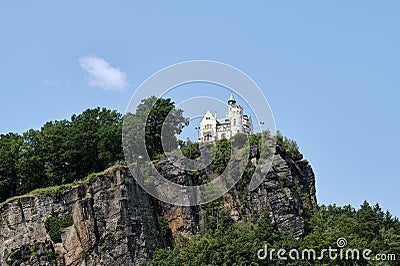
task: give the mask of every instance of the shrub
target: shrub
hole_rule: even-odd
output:
[[[45,225],[46,231],[50,236],[51,240],[55,243],[60,243],[62,242],[61,238],[61,234],[64,232],[64,228],[68,227],[73,225],[73,220],[71,216],[69,215],[65,215],[61,217],[51,216],[50,216],[46,219],[44,223]]]
[[[278,145],[282,146],[287,154],[295,161],[297,161],[303,159],[303,155],[300,153],[299,148],[296,142],[296,141],[289,139],[281,134],[282,133],[278,131],[276,136],[277,142]]]
[[[159,217],[158,222],[160,229],[159,234],[158,232],[159,237],[166,238],[170,237],[171,235],[171,229],[169,228],[168,221],[163,217]]]
[[[200,154],[199,143],[190,143],[186,146],[182,146],[181,148],[181,152],[183,153],[183,155],[190,159],[195,159],[200,157]]]

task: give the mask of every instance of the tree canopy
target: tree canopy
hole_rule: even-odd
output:
[[[150,159],[156,159],[163,155],[165,151],[169,151],[178,148],[178,141],[177,136],[188,123],[188,119],[183,117],[183,110],[175,108],[174,102],[170,99],[157,98],[153,96],[146,99],[143,99],[136,109],[135,113],[127,113],[124,119],[124,135],[127,140],[124,143],[125,148],[135,153],[131,154],[132,158],[139,157],[137,156],[147,157],[143,152],[147,153]],[[141,132],[143,128],[145,132]]]
[[[122,129],[124,116],[116,111],[98,107],[92,109],[88,109],[77,115],[72,115],[70,119],[50,121],[46,123],[38,130],[30,129],[20,135],[16,133],[0,134],[0,202],[14,196],[24,194],[37,188],[66,184],[83,178],[92,173],[101,171],[113,164],[124,159],[122,147]],[[172,134],[166,134],[165,143],[171,147],[175,148],[178,142],[176,137],[188,121],[182,115],[183,111],[175,108],[175,104],[169,99],[158,99],[154,97],[142,100],[135,113],[126,115],[125,120],[133,122],[129,125],[137,127],[143,126],[145,130],[145,138],[147,151],[152,159],[159,157],[163,152],[161,141],[161,130],[164,124],[165,130]],[[145,110],[150,112],[148,118],[144,119]],[[139,141],[136,137],[135,141]]]
[[[82,178],[91,173],[103,170],[108,166],[123,158],[121,143],[122,114],[103,108],[98,107],[93,109],[88,109],[78,115],[73,115],[70,120],[51,121],[42,126],[40,130],[29,130],[21,135],[14,133],[0,135],[0,202],[10,197],[26,193],[37,188],[65,184]]]

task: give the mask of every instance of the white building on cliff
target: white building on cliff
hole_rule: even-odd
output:
[[[229,139],[233,136],[238,133],[242,133],[249,134],[253,133],[253,129],[251,117],[247,115],[243,115],[243,107],[239,105],[236,105],[236,101],[233,96],[232,93],[228,101],[228,110],[226,118],[217,118],[217,114],[213,115],[210,111],[207,111],[200,123],[200,127],[199,142],[205,142],[214,141],[225,138]]]

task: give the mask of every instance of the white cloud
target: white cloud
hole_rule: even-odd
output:
[[[117,68],[111,66],[108,62],[101,58],[94,56],[87,56],[79,59],[80,66],[89,74],[89,85],[95,87],[99,87],[106,90],[121,90],[129,85],[126,79],[124,72]]]

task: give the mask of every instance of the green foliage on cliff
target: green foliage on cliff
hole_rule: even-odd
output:
[[[277,241],[283,242],[287,239],[293,240],[287,235],[278,231],[272,224],[268,213],[262,212],[260,217],[245,221],[234,223],[219,222],[229,219],[220,212],[220,221],[215,220],[215,225],[213,229],[209,229],[199,237],[194,237],[185,241],[181,241],[180,245],[174,248],[162,249],[157,250],[153,257],[148,263],[148,265],[251,265],[257,265],[251,263],[257,261],[257,250],[263,247],[264,242],[269,243]]]
[[[101,171],[113,164],[124,159],[122,148],[122,132],[123,116],[119,112],[98,107],[93,109],[88,109],[77,115],[72,115],[70,120],[51,121],[42,126],[40,130],[29,130],[21,135],[14,133],[0,134],[0,203],[11,197],[25,194],[35,189],[50,187],[56,190],[64,185],[81,179],[92,173]],[[180,132],[187,121],[182,115],[182,110],[176,109],[171,99],[158,99],[154,106],[148,105],[155,97],[142,100],[135,114],[128,114],[127,121],[139,122],[145,109],[151,108],[150,115],[146,121],[146,140],[147,148],[152,159],[157,158],[163,153],[161,142],[161,130],[164,120],[168,119],[169,130],[176,134]],[[173,134],[167,141],[170,145],[178,142]],[[141,123],[132,123],[137,126]]]
[[[168,221],[163,217],[159,217],[158,222],[159,228],[158,235],[159,237],[168,239],[169,238],[172,236],[171,230],[168,225]]]
[[[178,142],[176,135],[180,134],[185,125],[189,122],[187,119],[183,117],[183,110],[175,108],[175,103],[170,99],[156,98],[155,95],[141,101],[134,113],[127,113],[124,120],[124,137],[130,141],[125,143],[125,145],[129,145],[129,150],[135,151],[131,158],[143,156],[145,155],[139,153],[145,150],[141,147],[144,142],[148,155],[151,160],[160,159],[164,154],[164,147],[168,151],[172,151],[178,147]],[[144,134],[137,134],[144,128],[145,130]]]
[[[320,206],[318,211],[312,215],[310,221],[311,230],[309,234],[303,238],[297,240],[289,234],[279,231],[274,227],[270,217],[265,211],[257,218],[253,218],[235,223],[228,223],[220,222],[228,218],[220,212],[207,213],[208,223],[214,222],[214,226],[208,225],[209,230],[205,230],[201,236],[181,240],[175,248],[160,249],[156,251],[151,260],[148,261],[148,265],[399,265],[398,261],[390,261],[380,262],[373,260],[377,254],[396,254],[398,260],[400,252],[400,223],[398,218],[394,218],[389,212],[383,212],[378,205],[372,206],[366,202],[357,210],[349,206],[340,207],[334,206]],[[337,243],[338,238],[345,238],[348,244],[342,250],[353,249],[358,249],[362,252],[365,248],[371,250],[371,261],[367,261],[360,256],[359,260],[338,260],[333,261],[326,255],[320,260],[291,260],[286,252],[287,260],[278,259],[277,254],[278,249],[284,249],[288,252],[292,249],[296,249],[301,252],[306,249],[312,249],[316,250],[318,257],[323,249],[338,248]],[[256,257],[259,250],[264,248],[266,244],[269,251],[276,249],[271,260],[269,255],[263,260]],[[259,254],[264,256],[264,250]],[[215,218],[219,216],[219,221]]]
[[[295,161],[303,159],[303,155],[300,153],[299,148],[296,142],[296,141],[290,139],[282,135],[282,133],[278,131],[276,136],[277,144],[284,148],[285,152]]]
[[[201,156],[200,155],[199,143],[194,143],[189,140],[188,141],[179,143],[181,147],[180,149],[183,155],[188,158],[191,159],[195,159]]]
[[[6,135],[0,135],[0,201],[18,195],[24,194],[37,188],[63,185],[85,177],[90,173],[102,171],[108,166],[119,160],[123,159],[121,144],[122,115],[117,112],[98,107],[94,109],[88,109],[78,115],[73,115],[70,120],[52,121],[48,122],[39,130],[29,130],[21,135],[11,133]]]
[[[48,216],[44,223],[47,232],[54,243],[60,243],[62,242],[61,235],[64,231],[64,228],[68,227],[73,225],[73,220],[71,216],[69,215],[65,215],[60,217],[56,216]]]

